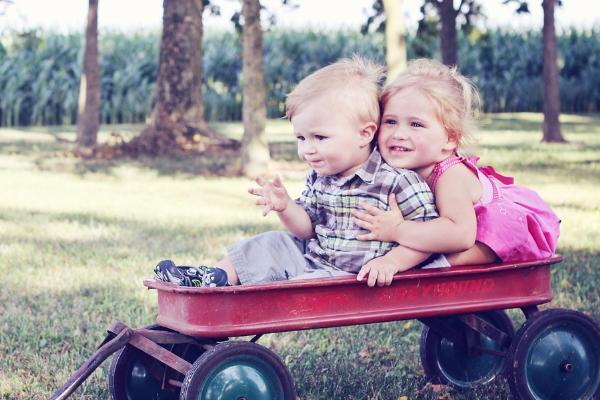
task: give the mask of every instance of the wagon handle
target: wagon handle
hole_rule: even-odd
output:
[[[63,400],[69,397],[106,358],[126,345],[133,336],[133,329],[127,328],[120,331],[117,336],[110,340],[106,340],[112,335],[107,336],[107,337],[103,343],[86,361],[81,367],[70,376],[65,384],[53,394],[50,400]]]

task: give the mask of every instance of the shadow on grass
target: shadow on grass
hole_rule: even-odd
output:
[[[31,224],[62,222],[71,223],[75,221],[83,226],[80,230],[82,236],[60,239],[44,233],[33,236],[25,233],[21,235],[9,234],[2,234],[4,246],[22,246],[30,244],[37,249],[43,249],[49,254],[57,254],[75,263],[86,265],[94,258],[87,258],[93,248],[92,256],[105,254],[113,259],[140,258],[140,254],[151,252],[146,258],[151,257],[154,263],[157,257],[167,258],[173,254],[184,253],[195,253],[206,254],[207,249],[214,248],[214,243],[223,243],[223,246],[231,244],[224,241],[224,236],[248,237],[276,227],[263,223],[238,223],[227,225],[211,226],[215,221],[209,221],[205,224],[186,225],[176,224],[164,226],[132,219],[117,218],[81,213],[24,211],[16,209],[2,209],[0,213],[0,220],[20,225],[23,220],[32,221]],[[91,238],[86,238],[85,228],[89,228]],[[204,260],[186,260],[186,262],[201,262]],[[104,233],[94,234],[98,229]],[[214,249],[220,251],[224,249]]]
[[[92,173],[100,173],[108,175],[113,175],[116,168],[128,165],[155,171],[162,176],[176,175],[180,177],[209,176],[235,176],[240,167],[240,154],[228,152],[217,155],[211,154],[186,154],[170,156],[142,156],[134,158],[128,157],[113,159],[90,159],[86,160],[74,157],[68,153],[73,147],[72,143],[55,140],[15,140],[0,142],[0,155],[25,157],[31,160],[39,171],[70,172],[82,176]],[[272,159],[278,161],[298,161],[295,142],[275,142],[269,144]]]

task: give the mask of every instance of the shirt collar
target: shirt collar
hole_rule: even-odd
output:
[[[373,183],[374,178],[376,173],[379,169],[382,162],[382,158],[377,148],[375,146],[369,157],[361,167],[357,170],[355,174],[359,176],[365,183]]]
[[[368,158],[355,173],[349,176],[342,178],[335,178],[332,176],[326,177],[331,181],[335,182],[338,186],[342,185],[351,180],[356,176],[363,180],[366,184],[372,184],[375,177],[375,174],[378,170],[382,162],[381,156],[377,148],[375,147]]]

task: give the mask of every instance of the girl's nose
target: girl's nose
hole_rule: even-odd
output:
[[[398,128],[396,129],[395,129],[392,135],[393,138],[396,139],[405,139],[408,137],[404,129]]]

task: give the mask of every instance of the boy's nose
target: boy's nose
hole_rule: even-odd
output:
[[[307,143],[305,146],[304,151],[309,154],[312,154],[316,152],[316,146],[315,146],[311,143]]]

